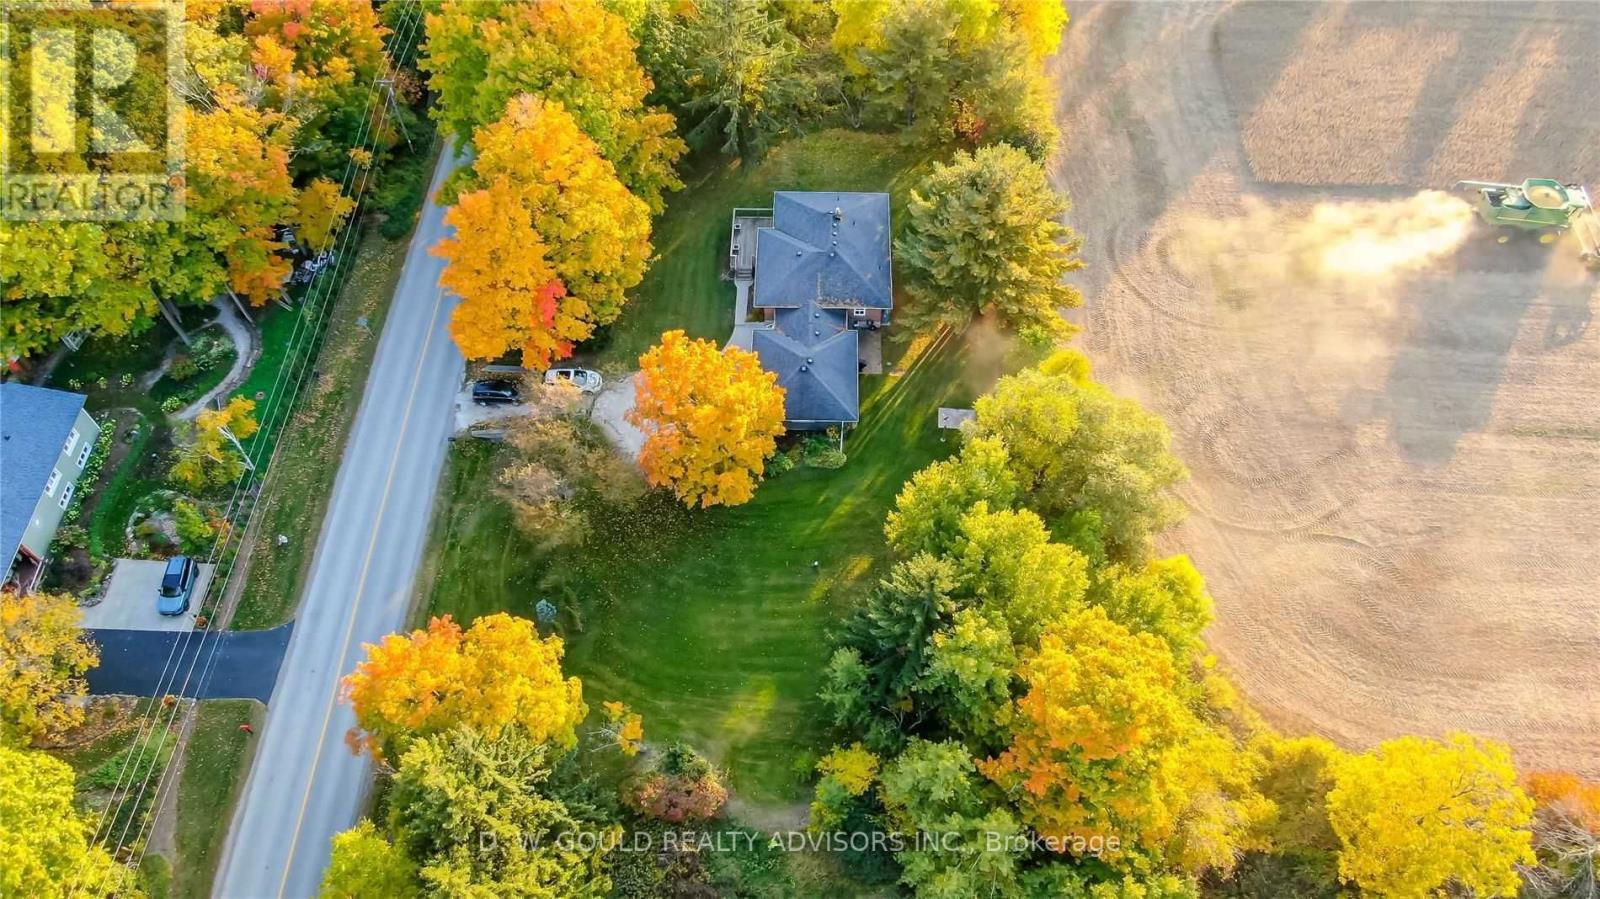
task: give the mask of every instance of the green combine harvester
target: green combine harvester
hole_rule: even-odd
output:
[[[1457,189],[1472,189],[1478,192],[1477,212],[1486,223],[1504,232],[1499,239],[1504,244],[1515,230],[1537,234],[1541,243],[1552,243],[1564,232],[1571,230],[1579,242],[1582,260],[1590,266],[1600,268],[1600,225],[1592,202],[1586,190],[1578,184],[1564,184],[1552,179],[1533,178],[1517,184],[1470,181],[1457,182]]]

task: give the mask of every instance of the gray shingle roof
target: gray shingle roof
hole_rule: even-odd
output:
[[[6,565],[14,557],[55,464],[85,402],[84,395],[8,382],[0,385],[0,552]]]
[[[777,383],[785,390],[786,421],[794,423],[856,422],[859,414],[858,353],[858,335],[848,328],[841,310],[818,309],[813,303],[799,309],[779,311],[778,328],[754,331],[752,345],[764,368],[779,375]]]
[[[892,308],[889,197],[883,193],[781,191],[774,194],[774,225],[757,232],[757,259],[753,303],[758,308],[794,308],[809,300],[828,306]]]

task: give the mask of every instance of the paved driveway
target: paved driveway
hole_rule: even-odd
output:
[[[479,405],[472,400],[472,382],[465,383],[455,398],[455,430],[458,434],[480,426],[493,427],[492,423],[526,415],[530,412],[528,405],[519,403],[513,404]]]
[[[617,447],[631,458],[637,458],[645,440],[645,434],[625,419],[626,413],[634,407],[636,400],[635,373],[626,377],[609,382],[595,400],[592,408],[591,417],[602,429]]]
[[[81,625],[86,628],[149,631],[184,631],[193,627],[192,612],[174,616],[160,616],[156,607],[159,587],[167,563],[163,560],[117,559],[106,590],[106,595],[98,604],[82,609]],[[198,597],[204,596],[214,569],[213,565],[201,564],[191,603],[196,608]]]
[[[100,663],[86,675],[91,694],[153,696],[159,691],[194,698],[251,698],[266,703],[270,698],[293,627],[292,622],[267,631],[195,632],[189,635],[141,630],[100,629],[89,633],[100,649]]]

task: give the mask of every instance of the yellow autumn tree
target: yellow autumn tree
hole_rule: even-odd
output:
[[[411,738],[436,733],[461,725],[491,737],[510,725],[520,727],[531,740],[567,750],[577,742],[575,728],[587,713],[580,680],[561,676],[562,642],[558,637],[540,638],[531,621],[503,613],[478,618],[465,632],[448,616],[431,619],[427,627],[406,635],[392,634],[366,647],[367,657],[344,681],[345,698],[353,705],[359,726],[350,733],[351,744],[366,748],[377,758],[395,758]]]
[[[1017,725],[1011,746],[998,757],[978,763],[982,772],[1015,794],[1025,820],[1042,835],[1064,841],[1121,835],[1147,845],[1161,844],[1173,831],[1176,805],[1161,778],[1163,757],[1174,751],[1197,725],[1180,696],[1182,677],[1164,643],[1153,635],[1132,633],[1094,606],[1062,618],[1041,636],[1038,651],[1025,661],[1019,672],[1029,689],[1017,703]]]
[[[628,191],[597,147],[561,104],[525,94],[510,99],[500,119],[474,132],[477,155],[468,187],[446,220],[456,228],[457,237],[441,242],[436,252],[449,262],[442,281],[464,298],[451,323],[466,356],[489,357],[517,347],[523,350],[525,364],[538,368],[571,354],[572,345],[621,314],[626,291],[641,281],[650,252],[649,208]]]
[[[751,499],[766,459],[776,450],[775,438],[784,432],[784,390],[776,385],[776,375],[762,369],[755,353],[731,347],[725,351],[706,339],[690,340],[680,329],[663,333],[661,343],[641,356],[636,382],[636,403],[627,418],[647,435],[639,459],[650,485],[669,488],[688,506],[739,505]]]
[[[588,307],[591,322],[603,325],[615,320],[622,310],[625,291],[641,281],[650,255],[650,210],[643,201],[632,195],[618,178],[614,166],[602,156],[596,143],[579,128],[572,114],[559,103],[525,93],[510,100],[501,119],[475,132],[473,144],[478,154],[472,169],[476,178],[486,182],[506,178],[517,187],[546,246],[549,261],[570,294]]]
[[[1518,785],[1508,749],[1502,745],[1456,733],[1443,742],[1408,736],[1386,742],[1370,752],[1341,758],[1333,764],[1334,785],[1326,797],[1328,819],[1341,845],[1338,862],[1340,878],[1358,885],[1363,894],[1394,899],[1426,899],[1441,894],[1447,886],[1463,894],[1487,897],[1517,895],[1520,884],[1516,866],[1534,864],[1532,837],[1533,802]]]
[[[114,862],[110,855],[89,840],[93,826],[77,809],[74,792],[75,777],[72,768],[42,752],[16,749],[0,745],[0,897],[65,897],[69,899],[142,895],[131,888],[128,869]]]
[[[861,796],[875,781],[879,772],[880,762],[877,756],[865,748],[861,742],[855,742],[851,746],[837,748],[822,758],[816,765],[816,770],[825,777],[832,777],[843,788],[853,796]]]
[[[178,447],[170,474],[173,480],[184,487],[196,490],[219,487],[236,481],[246,470],[246,460],[237,443],[253,436],[260,428],[254,416],[255,402],[241,395],[233,397],[223,409],[202,411],[195,419],[190,440]]]
[[[1194,873],[1208,867],[1228,871],[1238,850],[1264,847],[1256,834],[1272,811],[1271,803],[1254,790],[1245,758],[1228,736],[1204,725],[1189,705],[1189,685],[1164,641],[1152,634],[1132,632],[1092,605],[1062,617],[1040,637],[1039,648],[1019,668],[1028,690],[1016,704],[1016,725],[1011,745],[996,758],[978,762],[978,769],[1012,794],[1023,820],[1063,852],[1080,852],[1100,837],[1109,849],[1113,835],[1121,844],[1101,857],[1114,864],[1137,850],[1165,858]]]
[[[653,214],[663,211],[663,193],[682,187],[672,167],[687,148],[676,135],[674,117],[659,108],[645,105],[653,84],[637,60],[637,45],[624,18],[602,0],[546,0],[537,3],[455,2],[427,5],[425,51],[418,66],[429,74],[429,86],[438,96],[432,112],[442,128],[464,139],[502,114],[508,100],[521,94],[535,94],[561,103],[598,147],[630,191],[645,202]]]
[[[445,221],[459,235],[439,243],[433,251],[447,261],[439,282],[462,298],[449,320],[451,334],[464,356],[475,359],[495,358],[512,349],[521,349],[525,365],[538,367],[569,352],[572,344],[592,331],[582,309],[572,302],[561,302],[566,292],[547,261],[543,241],[533,227],[530,214],[509,182],[498,180],[485,188],[463,194],[446,214]]]
[[[78,701],[87,692],[83,674],[98,663],[98,651],[79,626],[80,614],[76,603],[70,596],[36,593],[24,596],[0,591],[0,745],[25,745],[41,738],[61,733],[82,721],[84,712]]]
[[[604,701],[602,707],[605,723],[601,730],[601,734],[609,738],[624,756],[631,758],[637,755],[643,747],[644,731],[642,716],[620,701]]]
[[[345,221],[355,205],[354,200],[343,195],[338,184],[326,178],[317,178],[299,192],[296,203],[294,222],[299,229],[298,237],[315,252],[325,251],[331,244],[334,233]]]
[[[281,289],[293,269],[284,244],[277,239],[276,226],[293,218],[296,196],[289,167],[298,120],[280,113],[254,108],[240,98],[224,95],[211,109],[188,116],[187,137],[186,227],[190,238],[190,252],[217,252],[225,263],[231,289],[257,306],[265,303]]]

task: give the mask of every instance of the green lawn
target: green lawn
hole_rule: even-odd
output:
[[[211,700],[200,703],[183,762],[178,797],[175,843],[176,854],[170,894],[177,899],[201,899],[209,895],[235,801],[241,789],[253,738],[239,730],[240,723],[251,722],[259,729],[265,708],[252,700]]]
[[[965,406],[1016,360],[998,341],[971,341],[946,332],[886,350],[893,374],[862,378],[862,424],[847,437],[848,464],[837,472],[801,468],[764,483],[751,503],[736,508],[689,512],[668,501],[649,502],[635,515],[600,521],[583,551],[545,554],[517,532],[491,487],[500,447],[466,442],[452,450],[423,579],[426,614],[451,613],[465,621],[500,609],[531,617],[540,597],[561,608],[559,628],[568,640],[567,669],[584,679],[588,700],[623,699],[644,715],[649,740],[686,739],[729,768],[735,789],[745,801],[774,807],[803,799],[813,753],[826,749],[826,729],[815,693],[827,653],[827,631],[882,570],[884,517],[907,477],[954,448],[954,437],[936,430],[937,406]],[[614,331],[607,355],[621,362],[670,326],[721,338],[731,323],[731,287],[716,281],[731,204],[756,204],[775,187],[889,189],[900,208],[908,169],[922,161],[885,137],[826,132],[788,144],[751,172],[731,167],[686,190],[660,223],[660,260]]]
[[[988,359],[983,372],[974,371],[962,338],[948,333],[930,341],[900,375],[863,378],[863,423],[846,441],[850,462],[837,472],[800,468],[763,484],[753,501],[737,508],[689,512],[663,500],[627,521],[600,522],[589,546],[579,554],[544,555],[516,531],[509,511],[489,490],[500,449],[484,443],[462,444],[452,454],[424,583],[431,583],[426,613],[452,613],[464,621],[501,609],[530,617],[541,596],[562,608],[562,630],[569,640],[567,668],[584,679],[590,702],[621,698],[643,714],[651,740],[681,736],[730,767],[735,787],[752,803],[781,803],[801,798],[808,752],[823,748],[816,675],[826,660],[826,631],[881,570],[883,519],[904,482],[912,473],[955,447],[935,426],[938,405],[966,405],[1000,372],[1001,359]]]
[[[250,372],[235,393],[253,399],[258,392],[271,394],[288,355],[290,339],[294,333],[300,310],[305,307],[298,307],[292,311],[276,306],[269,306],[264,316],[258,319],[258,324],[261,352]]]
[[[834,130],[799,138],[778,147],[753,168],[736,161],[721,161],[685,178],[686,188],[668,198],[668,209],[653,229],[656,258],[641,284],[632,291],[623,315],[596,342],[598,364],[626,369],[635,369],[638,355],[657,342],[661,332],[679,327],[692,336],[726,340],[731,327],[734,298],[733,282],[720,280],[727,264],[730,217],[734,206],[770,207],[774,190],[889,190],[897,220],[911,182],[932,160],[926,149],[904,145],[894,136]]]
[[[382,322],[402,268],[408,244],[405,239],[389,239],[370,229],[363,237],[326,324],[324,343],[315,364],[322,377],[315,385],[307,385],[295,415],[282,434],[284,443],[263,501],[257,508],[249,576],[230,627],[245,629],[274,627],[292,615],[329,498],[340,454],[360,402]],[[281,348],[278,359],[270,361],[265,353],[243,391],[254,397],[252,384],[265,366],[282,367]],[[280,309],[267,319],[293,322],[294,318]],[[292,537],[287,545],[277,546],[277,533]],[[261,390],[272,390],[271,380],[263,380]],[[287,340],[287,332],[274,345],[281,347]],[[361,316],[368,320],[365,328],[356,323]]]

